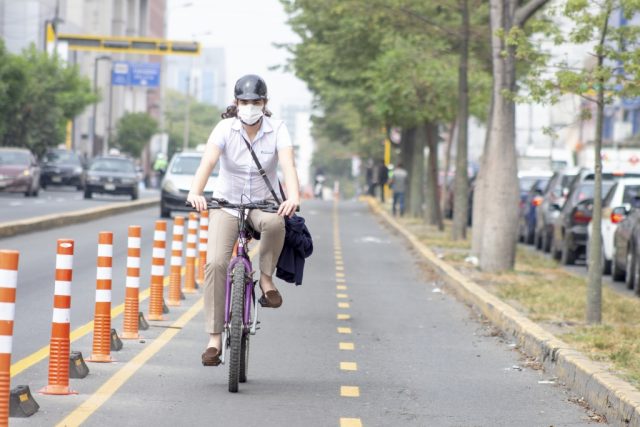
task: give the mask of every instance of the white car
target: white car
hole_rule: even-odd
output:
[[[614,208],[623,206],[628,210],[637,203],[636,198],[640,196],[640,178],[622,178],[617,181],[609,191],[603,200],[602,209],[601,231],[603,266],[603,273],[608,275],[611,271],[611,262],[613,253],[614,237],[618,224],[624,217],[612,214]],[[589,251],[589,247],[592,240],[593,227],[591,222],[588,228],[588,241],[587,254]]]
[[[161,193],[160,216],[164,218],[170,217],[172,211],[190,211],[189,207],[185,206],[185,202],[197,169],[201,161],[202,156],[202,152],[193,151],[175,153],[168,166],[161,184]],[[207,183],[204,190],[204,194],[208,199],[212,195],[219,167],[220,166],[216,166]]]

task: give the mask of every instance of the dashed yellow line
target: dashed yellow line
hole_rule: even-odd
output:
[[[346,302],[338,302],[338,308],[345,309],[351,308],[350,307],[350,303]]]
[[[351,334],[352,332],[351,328],[349,327],[338,327],[337,330],[339,334]]]
[[[358,386],[341,386],[340,391],[340,395],[343,397],[359,397],[360,395],[360,391]]]
[[[360,419],[358,418],[340,418],[340,427],[362,427],[362,423]]]
[[[348,342],[340,342],[339,345],[339,349],[342,350],[347,351],[351,351],[355,349],[354,343]]]
[[[347,286],[345,285],[337,285],[336,288],[338,290],[347,290]]]
[[[357,363],[355,362],[340,362],[340,369],[346,371],[356,371],[358,370]]]
[[[339,313],[341,314],[337,314],[337,320],[347,320],[351,319],[351,316],[349,314]]]
[[[336,278],[336,282],[339,283],[346,283],[346,279],[342,278]]]
[[[338,299],[347,299],[349,298],[348,294],[342,293],[337,293],[336,295]]]
[[[340,272],[336,272],[336,278],[344,278],[345,276],[345,274]]]

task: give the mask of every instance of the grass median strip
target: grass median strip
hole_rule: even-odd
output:
[[[425,225],[422,220],[403,218],[398,221],[445,261],[532,320],[595,360],[611,364],[613,371],[636,386],[640,386],[640,298],[619,294],[603,284],[603,321],[601,325],[589,326],[585,320],[587,278],[567,271],[555,261],[529,248],[518,247],[514,271],[495,274],[485,273],[463,260],[469,255],[469,241],[450,241],[450,222],[443,231],[438,231],[436,227]]]

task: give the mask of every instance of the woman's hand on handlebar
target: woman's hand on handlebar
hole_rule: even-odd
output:
[[[282,202],[279,207],[278,211],[278,215],[283,216],[291,217],[296,211],[299,205],[298,203],[289,199]]]
[[[201,211],[207,210],[207,202],[205,196],[189,193],[187,197],[187,202],[188,202],[199,212],[203,212]]]

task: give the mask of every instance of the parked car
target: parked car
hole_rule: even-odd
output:
[[[22,148],[4,147],[0,149],[0,191],[9,192],[23,192],[26,197],[33,196],[37,196],[40,188],[40,168],[36,159],[30,150]]]
[[[60,185],[74,186],[79,190],[83,190],[85,181],[83,165],[80,156],[76,153],[72,151],[64,149],[50,149],[44,155],[41,167],[40,186],[45,189],[50,185]]]
[[[609,274],[611,270],[614,241],[614,235],[619,223],[625,218],[627,213],[640,201],[640,178],[625,178],[619,180],[614,184],[605,197],[602,204],[601,237],[602,247],[601,254],[602,260],[603,274]],[[588,237],[587,254],[589,250],[593,237],[593,223],[591,222],[588,228]],[[614,208],[624,207],[624,215],[621,215],[620,210],[614,213]]]
[[[138,181],[135,162],[129,158],[118,156],[100,156],[93,159],[88,168],[86,175],[86,182],[84,196],[85,200],[91,198],[94,193],[110,194],[117,195],[130,195],[131,199],[135,200],[139,198]]]
[[[172,158],[168,166],[161,184],[161,193],[160,216],[164,218],[170,217],[172,211],[186,211],[191,210],[185,204],[189,190],[197,169],[201,161],[202,156],[202,152],[181,152],[175,154]],[[218,175],[218,167],[216,167],[212,173],[204,189],[204,195],[208,198],[212,196],[215,179]]]
[[[518,233],[520,241],[531,245],[534,241],[537,216],[536,213],[538,206],[541,204],[543,191],[547,186],[549,179],[547,178],[542,178],[534,181],[534,182],[523,200],[521,198],[521,203],[519,213]]]
[[[536,210],[536,216],[534,238],[534,244],[536,248],[546,252],[551,251],[551,244],[553,233],[553,226],[563,206],[569,192],[569,188],[572,181],[579,172],[580,168],[569,168],[554,173],[543,192],[540,204]]]
[[[565,265],[574,263],[578,255],[585,251],[588,234],[588,225],[591,220],[592,210],[592,204],[590,200],[593,196],[595,175],[593,171],[583,169],[576,176],[571,184],[567,199],[554,224],[554,230],[552,244],[552,254],[555,259],[559,259]],[[640,177],[640,173],[627,173],[602,171],[602,194],[606,195],[617,180],[627,177]]]

